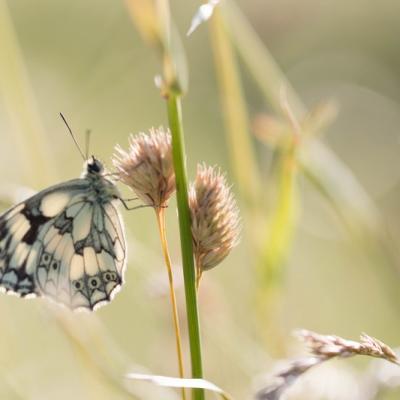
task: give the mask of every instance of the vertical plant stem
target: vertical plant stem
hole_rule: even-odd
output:
[[[259,274],[258,292],[256,295],[257,305],[260,314],[258,331],[265,333],[266,342],[271,351],[276,351],[277,356],[281,354],[284,346],[277,318],[281,286],[281,282],[278,278],[290,248],[292,232],[296,224],[295,214],[297,198],[295,194],[295,168],[291,168],[295,158],[291,150],[287,149],[281,157],[277,202],[270,216],[266,218],[263,200],[266,200],[259,171],[250,133],[249,118],[237,57],[229,24],[230,20],[226,17],[228,5],[225,4],[215,10],[213,17],[210,22],[210,35],[220,90],[228,142],[231,152],[231,162],[236,174],[241,195],[245,201],[247,216],[246,220],[251,221],[249,233],[253,247],[254,261]],[[277,104],[282,108],[280,96]],[[281,93],[276,89],[277,94]]]
[[[261,261],[263,273],[263,278],[261,283],[264,288],[279,284],[281,268],[287,257],[288,251],[291,246],[291,239],[297,223],[297,213],[299,206],[299,199],[297,195],[297,161],[294,149],[285,149],[285,153],[280,156],[277,187],[277,198],[275,202],[275,207],[269,223],[268,229],[265,235],[268,239],[261,255]]]
[[[171,90],[167,99],[167,107],[169,123],[172,137],[172,148],[177,190],[177,201],[179,221],[183,271],[184,279],[189,338],[192,374],[193,378],[203,378],[201,351],[199,319],[198,314],[195,279],[195,269],[193,255],[193,250],[190,215],[188,201],[188,190],[184,139],[182,121],[180,96]],[[201,389],[193,389],[193,400],[204,400],[204,391]]]
[[[255,154],[249,133],[249,121],[246,103],[244,97],[235,55],[227,33],[224,21],[220,14],[219,8],[215,8],[213,17],[210,22],[210,36],[221,95],[221,102],[225,126],[226,136],[230,153],[231,165],[234,171],[238,184],[241,196],[245,203],[248,209],[256,208],[260,202],[260,180]],[[242,168],[245,164],[246,168]]]
[[[167,269],[171,302],[173,317],[176,341],[176,345],[178,361],[179,373],[180,378],[184,378],[184,368],[181,338],[179,320],[175,291],[171,260],[169,254],[168,245],[166,236],[165,217],[165,208],[157,208],[156,213],[160,236],[163,255]],[[186,396],[185,389],[183,388],[181,389],[182,399],[186,400]]]
[[[368,259],[376,261],[370,263],[372,267],[382,263],[386,267],[385,284],[393,302],[397,305],[399,298],[396,287],[393,283],[398,280],[399,264],[395,248],[384,227],[379,211],[367,192],[354,175],[350,168],[340,160],[333,151],[320,140],[314,137],[298,155],[299,170],[328,202],[344,222],[350,233],[362,247],[362,252],[369,251]],[[240,57],[263,94],[267,103],[278,115],[285,116],[280,103],[280,91],[282,87],[286,88],[288,100],[296,118],[302,120],[307,112],[306,108],[297,92],[293,88],[260,38],[234,1],[220,3],[229,26],[229,33]]]
[[[200,267],[198,266],[200,265],[197,259],[196,257],[196,289],[198,293],[200,281],[202,276],[202,271]]]
[[[229,34],[244,64],[253,77],[264,96],[268,105],[279,115],[286,117],[282,107],[280,94],[283,86],[285,88],[286,94],[290,105],[296,118],[301,120],[307,111],[300,98],[260,38],[234,1],[221,3],[221,9],[223,9],[229,28]]]
[[[262,180],[260,176],[255,153],[250,135],[249,119],[247,107],[242,87],[239,70],[234,52],[220,8],[217,7],[209,24],[210,32],[210,38],[219,88],[222,112],[224,121],[227,144],[230,154],[230,164],[235,175],[239,192],[244,206],[242,211],[245,216],[244,220],[248,221],[245,227],[247,233],[251,238],[250,242],[252,247],[250,254],[254,263],[259,256],[260,250],[261,236],[264,232],[265,219],[262,204],[263,194],[260,184]]]

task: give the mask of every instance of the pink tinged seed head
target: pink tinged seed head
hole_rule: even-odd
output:
[[[239,211],[235,200],[230,188],[227,184],[225,176],[220,173],[220,171],[213,167],[208,167],[203,164],[198,166],[195,182],[191,184],[189,192],[189,204],[191,213],[192,227],[192,233],[195,256],[198,268],[202,271],[210,269],[216,266],[229,254],[232,249],[239,241],[240,229],[240,224]]]
[[[135,135],[131,135],[129,139],[129,146],[126,151],[118,145],[113,158],[113,163],[119,173],[121,181],[132,189],[136,194],[145,204],[156,207],[165,206],[171,196],[175,190],[175,176],[173,166],[171,136],[168,130],[161,127],[155,129],[151,128],[148,134],[142,133]]]

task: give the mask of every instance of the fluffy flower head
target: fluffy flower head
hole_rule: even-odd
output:
[[[198,165],[196,180],[191,184],[189,195],[189,204],[191,213],[192,225],[192,233],[196,262],[197,266],[201,272],[212,268],[219,264],[230,252],[233,247],[238,243],[240,230],[239,227],[239,212],[234,198],[230,188],[227,184],[225,177],[215,168],[204,165]]]
[[[116,146],[116,153],[113,158],[113,163],[119,173],[121,181],[130,187],[145,204],[156,207],[164,206],[167,202],[175,190],[175,177],[173,165],[172,155],[171,134],[161,127],[157,129],[150,129],[149,134],[141,133],[137,135],[131,135],[129,139],[129,147],[127,151],[123,150],[120,146]]]

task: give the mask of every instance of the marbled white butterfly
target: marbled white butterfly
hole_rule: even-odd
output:
[[[123,224],[115,203],[121,199],[118,190],[100,161],[92,157],[86,161],[81,178],[72,180],[56,185],[44,190],[0,215],[0,291],[25,297],[44,296],[63,304],[72,309],[82,309],[93,310],[110,301],[123,283],[126,260],[126,245]]]

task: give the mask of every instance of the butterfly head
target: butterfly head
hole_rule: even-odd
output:
[[[119,192],[112,177],[112,176],[104,166],[102,162],[91,155],[87,160],[84,165],[84,169],[81,178],[87,180],[92,187],[94,196],[97,201],[104,202],[106,203],[116,198],[120,198]]]
[[[85,166],[85,173],[87,176],[102,175],[104,174],[104,169],[105,171],[103,164],[97,159],[93,156],[92,156],[86,161]]]

